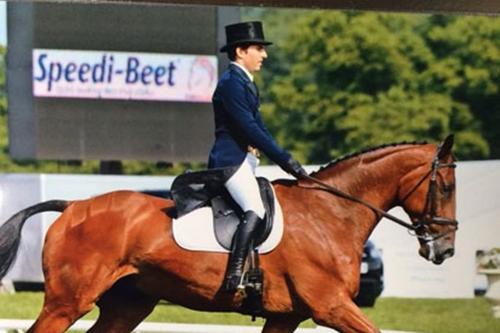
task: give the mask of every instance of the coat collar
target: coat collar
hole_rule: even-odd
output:
[[[248,88],[254,95],[258,97],[259,95],[258,89],[253,81],[251,81],[249,77],[241,67],[235,64],[231,63],[229,67],[229,69],[237,74],[245,83],[245,84]]]
[[[229,66],[229,69],[234,72],[238,74],[240,78],[241,78],[246,82],[252,82],[248,75],[245,72],[241,67],[233,63],[232,62]]]
[[[230,64],[241,70],[248,79],[252,82],[254,81],[254,76],[246,69],[241,65],[234,61]]]

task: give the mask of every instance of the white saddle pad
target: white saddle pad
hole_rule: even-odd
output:
[[[178,219],[173,219],[173,235],[176,242],[179,246],[187,250],[199,251],[222,252],[228,253],[229,251],[222,247],[218,242],[215,235],[214,222],[213,215],[211,207],[202,207],[187,214]],[[283,234],[283,216],[281,208],[275,194],[274,199],[274,220],[272,229],[267,239],[258,247],[259,253],[267,253],[274,249],[279,243]]]

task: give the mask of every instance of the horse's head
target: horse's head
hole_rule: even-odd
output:
[[[420,244],[419,255],[436,264],[440,264],[446,259],[454,255],[454,249],[455,233],[457,229],[456,210],[454,159],[451,151],[454,136],[450,135],[438,146],[435,154],[429,162],[415,169],[402,178],[399,189],[399,201],[411,219]]]

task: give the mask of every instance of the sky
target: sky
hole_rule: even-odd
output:
[[[7,41],[7,35],[6,31],[7,27],[6,16],[6,1],[0,1],[0,44],[2,45],[6,45]]]

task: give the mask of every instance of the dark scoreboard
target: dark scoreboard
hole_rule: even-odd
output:
[[[7,8],[8,20],[8,40],[7,77],[9,110],[9,148],[12,158],[55,159],[141,160],[174,162],[183,161],[206,161],[209,149],[213,141],[213,117],[210,98],[219,74],[227,65],[227,59],[217,51],[225,42],[224,25],[239,21],[239,9],[234,7],[153,5],[26,3],[9,3]]]

